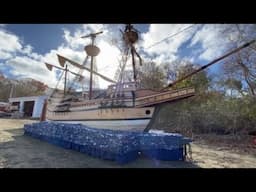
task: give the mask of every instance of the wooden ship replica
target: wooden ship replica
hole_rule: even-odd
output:
[[[191,76],[224,58],[238,51],[248,45],[245,45],[215,60],[169,85],[164,89],[160,91],[155,91],[147,89],[141,89],[138,85],[137,78],[135,57],[137,57],[141,64],[141,58],[133,45],[138,41],[138,32],[129,23],[122,32],[123,40],[127,47],[123,59],[127,61],[128,55],[129,53],[132,58],[133,74],[133,81],[127,82],[124,77],[126,62],[121,65],[121,70],[117,81],[111,79],[97,72],[94,67],[95,57],[100,53],[100,49],[95,44],[95,37],[103,32],[94,33],[81,37],[84,38],[91,37],[91,44],[84,47],[85,51],[87,55],[86,60],[90,57],[90,67],[85,66],[85,64],[80,64],[65,57],[57,54],[60,67],[45,63],[48,69],[50,70],[54,67],[62,70],[65,75],[64,87],[64,91],[56,89],[50,96],[45,104],[44,111],[44,120],[69,123],[80,123],[95,128],[118,130],[149,131],[163,103],[172,102],[190,97],[195,95],[195,89],[190,87],[176,90],[172,90],[173,85]],[[84,78],[81,73],[85,70],[90,72],[89,91],[87,94],[77,94],[69,88],[67,88],[67,73],[71,73],[77,77],[74,79],[78,81]],[[93,75],[112,83],[107,89],[102,92],[93,89]],[[68,64],[80,69],[79,73],[74,73],[68,68]]]

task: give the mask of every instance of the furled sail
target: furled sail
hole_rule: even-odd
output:
[[[52,68],[53,66],[47,63],[45,63],[45,64],[49,71],[52,71]]]
[[[59,62],[62,62],[60,63],[62,66],[63,61],[64,63],[67,62],[68,62],[74,66],[79,68],[82,69],[86,70],[90,72],[92,71],[91,70],[90,69],[73,61],[69,59],[58,54],[57,55],[59,59]],[[109,82],[113,83],[117,83],[117,82],[99,73],[95,71],[93,71],[92,72],[93,74],[97,75],[103,79]]]

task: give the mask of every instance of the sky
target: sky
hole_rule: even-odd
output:
[[[121,34],[120,29],[124,30],[125,24],[0,24],[0,70],[6,77],[15,79],[26,78],[32,78],[40,81],[51,87],[55,87],[61,72],[55,70],[49,71],[44,64],[46,62],[60,67],[56,54],[57,53],[73,60],[81,64],[83,63],[86,57],[84,46],[90,43],[90,39],[82,39],[81,36],[94,32],[103,31],[103,33],[97,37],[95,42],[100,49],[100,54],[96,57],[96,61],[98,72],[108,77],[113,79],[121,56],[120,50]],[[226,52],[230,47],[230,39],[237,35],[236,31],[229,33],[222,33],[229,26],[226,24],[134,24],[134,26],[139,32],[140,37],[138,42],[135,46],[144,61],[153,61],[160,65],[163,63],[170,63],[176,59],[187,60],[199,65],[204,65]],[[110,84],[103,80],[99,79],[100,88],[105,88]],[[219,68],[218,64],[208,70],[213,73],[218,73]],[[71,70],[78,72],[78,70],[70,66]],[[84,76],[90,76],[85,71]]]

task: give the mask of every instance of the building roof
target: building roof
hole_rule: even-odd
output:
[[[9,104],[6,102],[0,102],[0,106],[5,106]]]
[[[33,96],[21,97],[9,98],[9,102],[13,102],[24,101],[33,101],[39,99],[37,98],[42,98],[43,99],[49,97],[45,95],[40,95],[38,96]]]

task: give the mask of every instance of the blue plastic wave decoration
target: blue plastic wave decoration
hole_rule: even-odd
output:
[[[139,154],[143,154],[147,157],[156,159],[169,161],[174,160],[184,160],[184,145],[190,143],[190,139],[186,138],[179,134],[175,134],[160,132],[155,132],[143,133],[127,131],[115,131],[103,129],[99,129],[91,128],[81,124],[71,124],[48,122],[41,122],[39,123],[28,124],[24,125],[24,134],[47,142],[64,148],[78,151],[102,159],[115,161],[120,164],[124,164],[136,160],[139,156]]]

